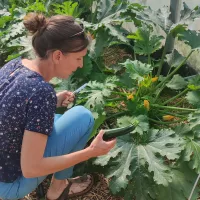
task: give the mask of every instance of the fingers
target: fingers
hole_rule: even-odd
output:
[[[67,106],[71,103],[74,102],[75,98],[75,94],[74,96],[73,92],[65,91],[65,98],[63,102],[62,101],[62,106]]]
[[[113,140],[106,142],[109,148],[112,149],[116,144],[116,139],[113,139]]]
[[[98,139],[103,139],[104,130],[100,130],[99,134],[97,136]]]

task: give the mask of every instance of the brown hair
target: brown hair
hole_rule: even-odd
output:
[[[84,32],[83,27],[75,22],[74,18],[70,16],[58,15],[53,16],[47,19],[43,14],[30,13],[25,16],[23,22],[28,31],[33,34],[32,45],[37,55],[41,58],[47,58],[49,52],[55,50],[59,50],[64,53],[77,52],[81,51],[87,47],[89,43],[88,38]]]

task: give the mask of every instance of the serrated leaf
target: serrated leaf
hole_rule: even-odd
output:
[[[75,91],[73,90],[77,89],[77,85],[74,81],[72,77],[71,76],[66,79],[60,79],[56,78],[52,79],[50,83],[54,84],[55,86],[55,91],[58,92],[65,90],[71,91]]]
[[[185,58],[185,57],[180,54],[175,48],[171,54],[167,54],[166,57],[167,57],[167,61],[170,67],[177,67],[182,63]]]
[[[126,68],[126,72],[130,74],[128,75],[134,80],[138,80],[139,82],[143,80],[144,80],[144,76],[146,76],[152,71],[153,67],[151,65],[145,64],[141,62],[136,60],[134,61],[127,59],[126,62],[122,63],[121,64]]]
[[[183,157],[184,155],[184,161],[189,161],[192,166],[192,170],[193,168],[199,175],[200,171],[200,141],[196,141],[193,139],[194,140],[188,139],[187,140],[187,141],[185,145],[184,152]]]
[[[179,90],[185,88],[187,85],[187,83],[184,78],[179,75],[174,75],[172,79],[166,84],[167,87],[175,90]]]
[[[134,42],[134,47],[135,53],[139,54],[140,55],[150,55],[155,52],[159,49],[161,48],[161,41],[163,38],[163,36],[159,36],[152,34],[152,29],[147,26],[144,23],[143,26],[139,28],[138,29],[135,33],[132,34],[127,36],[127,38],[132,39],[134,39],[135,43]]]
[[[172,130],[167,129],[159,130],[151,129],[145,136],[141,136],[141,140],[137,141],[137,146],[134,142],[138,136],[136,136],[135,140],[133,135],[129,135],[118,137],[116,146],[106,155],[99,157],[95,160],[94,164],[103,166],[107,165],[109,169],[106,173],[108,177],[114,178],[114,181],[112,183],[112,192],[117,193],[122,189],[128,187],[128,181],[130,177],[134,178],[137,174],[137,170],[140,168],[144,168],[148,167],[148,171],[153,173],[153,177],[157,184],[161,184],[167,186],[172,179],[169,167],[164,164],[164,157],[168,158],[169,160],[173,160],[179,158],[179,153],[182,151],[181,140]],[[109,168],[109,162],[111,166]],[[130,171],[130,165],[132,166]]]
[[[196,8],[192,10],[191,10],[185,2],[183,2],[183,6],[184,8],[181,12],[180,22],[181,21],[184,23],[191,24],[194,20],[195,19],[200,17],[200,8],[199,6]]]
[[[10,31],[10,35],[9,33],[10,37],[14,37],[13,38],[17,36],[17,35],[21,35],[25,30],[24,26],[22,22],[16,24],[14,24],[9,28],[13,31]]]
[[[144,131],[145,132],[149,130],[149,126],[148,117],[144,115],[139,115],[135,117],[132,117],[124,116],[118,119],[117,118],[117,123],[119,127],[124,127],[129,125],[132,124],[136,127],[135,128],[132,132],[133,133],[140,133],[138,134],[142,135]]]
[[[156,199],[157,200],[179,200],[188,199],[189,196],[196,178],[196,174],[191,170],[188,168],[186,163],[184,163],[183,169],[172,169],[172,181],[168,187],[158,186],[157,189],[158,195]],[[198,196],[198,190],[196,187],[195,192],[191,200],[196,200]],[[186,176],[189,175],[189,177]]]
[[[104,108],[105,102],[104,98],[109,96],[111,95],[111,91],[116,87],[115,81],[117,80],[116,77],[110,77],[104,81],[106,82],[104,83],[100,83],[95,81],[89,82],[85,91],[81,92],[82,93],[86,93],[87,95],[87,99],[88,99],[85,105],[88,109],[92,109],[99,108],[96,110],[101,110]]]
[[[62,14],[60,15],[64,14],[70,16],[72,16],[76,18],[79,17],[82,11],[79,7],[79,6],[78,2],[68,1],[66,1],[61,4],[53,4],[54,8],[55,6],[54,12],[57,14]]]
[[[197,74],[196,76],[188,80],[188,88],[190,88],[192,90],[196,90],[200,89],[200,76]]]
[[[31,37],[21,36],[23,37],[19,37],[11,41],[7,46],[10,47],[23,47],[22,49],[17,52],[21,55],[26,54],[27,54],[29,58],[33,58],[35,54],[34,55],[33,49],[31,43]]]
[[[143,21],[145,23],[150,23],[155,25],[159,25],[167,34],[171,33],[174,37],[179,33],[185,30],[187,26],[188,25],[192,23],[194,19],[199,17],[200,15],[200,10],[198,6],[198,9],[190,10],[186,4],[184,4],[184,9],[185,10],[181,11],[181,19],[178,23],[174,24],[169,18],[170,14],[169,8],[168,6],[164,6],[164,7],[156,11],[154,11],[149,7],[142,12],[138,12],[137,17],[138,19]]]
[[[200,91],[191,91],[187,93],[186,98],[190,104],[191,104],[198,108],[200,107]]]
[[[169,7],[165,6],[164,7],[156,11],[154,11],[149,7],[148,7],[142,12],[138,12],[137,14],[137,18],[145,23],[149,22],[150,23],[157,25],[158,25],[167,33],[169,32],[171,27],[173,24],[171,20],[169,20],[170,10],[169,12]]]
[[[178,39],[185,42],[187,44],[194,50],[200,50],[200,33],[199,33],[195,31],[189,30],[187,30],[178,35]]]
[[[188,119],[190,127],[192,130],[193,131],[196,133],[199,133],[200,131],[200,110],[197,110],[197,111],[189,115]]]

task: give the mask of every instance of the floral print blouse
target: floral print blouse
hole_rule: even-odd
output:
[[[39,74],[25,67],[21,62],[21,58],[17,58],[9,62],[0,69],[0,182],[12,182],[22,175],[20,164],[20,155],[23,136],[25,130],[33,131],[39,133],[48,135],[51,133],[53,125],[54,115],[56,108],[56,100],[57,102],[56,94],[52,86],[48,83],[44,81],[43,77]]]

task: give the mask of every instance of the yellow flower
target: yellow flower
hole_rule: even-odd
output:
[[[135,98],[134,97],[133,94],[129,94],[127,97],[127,100],[131,100]]]
[[[158,79],[158,77],[154,77],[153,79],[152,77],[152,82],[156,82]]]
[[[163,115],[163,120],[166,121],[170,121],[174,119],[174,116],[170,115],[165,115],[164,117]]]
[[[144,100],[144,106],[148,111],[150,108],[150,104],[148,100]]]

